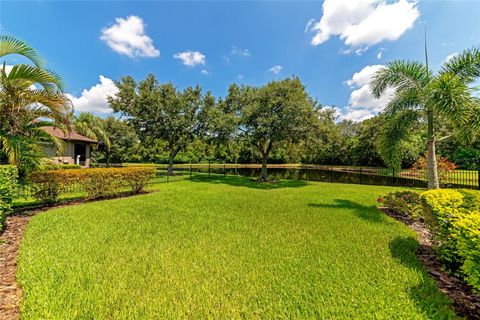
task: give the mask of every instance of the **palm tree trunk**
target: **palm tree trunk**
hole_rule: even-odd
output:
[[[427,116],[428,126],[428,130],[427,134],[428,138],[427,149],[427,171],[428,189],[438,189],[439,187],[438,174],[436,156],[435,144],[434,125],[434,119],[433,110],[429,110]]]

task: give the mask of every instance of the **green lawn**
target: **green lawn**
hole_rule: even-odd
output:
[[[405,319],[447,319],[453,316],[447,300],[439,291],[415,257],[417,245],[414,233],[401,224],[385,216],[375,208],[376,198],[395,188],[370,186],[286,181],[274,185],[253,183],[246,179],[231,177],[211,179],[197,177],[192,181],[187,180],[157,185],[159,192],[134,197],[97,202],[51,210],[34,217],[29,224],[20,252],[18,278],[24,290],[24,300],[21,309],[24,319],[158,319],[197,318],[232,319],[236,318]]]

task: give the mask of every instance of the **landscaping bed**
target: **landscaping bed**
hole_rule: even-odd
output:
[[[380,208],[388,215],[400,221],[408,226],[417,233],[420,245],[416,253],[418,258],[425,266],[428,270],[429,274],[435,279],[440,290],[445,294],[453,301],[453,305],[456,313],[469,319],[480,319],[480,296],[472,291],[472,287],[468,285],[463,281],[454,276],[448,274],[444,269],[443,265],[438,259],[432,246],[431,236],[429,230],[422,222],[413,220],[407,215],[390,210],[385,207]]]

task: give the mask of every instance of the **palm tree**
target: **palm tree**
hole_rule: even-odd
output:
[[[4,63],[0,70],[0,149],[6,156],[8,162],[21,166],[21,163],[35,162],[31,156],[31,161],[26,159],[33,153],[29,152],[38,149],[38,144],[46,140],[52,141],[58,145],[58,141],[54,138],[46,135],[41,132],[40,126],[45,120],[49,120],[49,124],[54,125],[66,130],[70,129],[70,120],[73,107],[69,100],[62,91],[63,85],[61,78],[55,73],[42,67],[42,60],[36,51],[23,41],[10,37],[2,36],[0,40],[0,57],[12,54],[19,54],[30,60],[35,65],[19,64],[8,67]]]
[[[85,112],[81,112],[78,117],[75,118],[74,123],[75,130],[79,133],[90,138],[98,141],[98,145],[95,147],[102,149],[107,155],[107,165],[109,165],[109,158],[111,147],[111,143],[108,132],[105,127],[105,121],[101,118],[96,116],[91,113]]]
[[[21,55],[26,58],[30,60],[34,65],[38,67],[42,67],[43,61],[41,57],[36,50],[31,47],[25,42],[10,36],[0,36],[0,57],[14,54]]]
[[[427,128],[428,186],[431,189],[439,188],[435,147],[435,143],[448,137],[437,137],[435,127],[436,120],[440,117],[448,119],[459,132],[459,136],[466,140],[473,136],[473,131],[480,127],[480,100],[472,95],[474,91],[472,84],[480,75],[480,48],[475,47],[464,51],[457,56],[444,63],[440,71],[436,75],[428,68],[428,57],[425,65],[420,62],[404,61],[395,61],[388,63],[386,67],[377,71],[372,78],[371,89],[374,96],[378,98],[385,92],[388,87],[393,87],[395,91],[393,98],[385,107],[386,121],[380,141],[380,150],[387,164],[393,167],[399,167],[401,163],[401,143],[408,135],[413,126],[426,124]]]

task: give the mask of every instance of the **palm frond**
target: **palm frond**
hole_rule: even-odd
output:
[[[420,95],[421,93],[417,90],[412,88],[412,89],[396,92],[394,96],[387,104],[384,111],[387,116],[392,116],[398,112],[408,109],[414,109],[418,108],[421,104],[421,99]]]
[[[400,168],[403,157],[403,150],[401,147],[402,142],[409,136],[412,126],[420,119],[420,112],[413,110],[402,110],[394,115],[386,118],[386,121],[382,128],[379,143],[379,151],[384,161],[389,167]]]
[[[427,93],[426,102],[435,111],[445,116],[456,124],[461,126],[466,124],[469,119],[474,116],[475,108],[475,101],[471,94],[471,90],[462,78],[452,73],[442,73],[433,79],[426,90]]]
[[[43,130],[39,127],[36,128],[31,130],[30,131],[30,137],[33,141],[37,141],[37,144],[41,145],[47,143],[52,143],[56,150],[58,150],[61,154],[64,151],[66,144],[63,140],[53,136],[48,133],[44,130]]]
[[[373,95],[378,99],[385,92],[388,87],[394,87],[397,91],[408,90],[415,88],[419,89],[426,85],[429,80],[425,66],[419,62],[397,60],[387,63],[385,68],[379,69],[372,77],[370,85],[370,89]]]
[[[15,165],[19,165],[20,161],[20,141],[19,137],[15,136],[7,135],[1,135],[0,137],[0,141],[1,149],[5,154],[7,157],[8,163],[11,164]]]
[[[0,36],[0,57],[12,54],[16,54],[21,55],[25,57],[34,63],[37,67],[41,67],[43,64],[43,60],[36,50],[31,47],[25,42],[21,40],[11,36]]]
[[[461,53],[445,62],[440,73],[441,75],[443,74],[450,73],[459,77],[468,83],[470,83],[474,81],[480,77],[480,47],[477,46],[470,49],[466,49]]]
[[[90,113],[82,112],[75,120],[75,128],[77,132],[88,137],[96,140],[102,143],[107,150],[110,150],[111,146],[111,142],[108,134],[105,128],[104,120]]]
[[[63,81],[59,75],[52,71],[35,66],[31,66],[26,64],[18,64],[14,65],[6,77],[6,80],[9,81],[22,80],[31,82],[31,84],[38,84],[47,89],[63,89]]]

